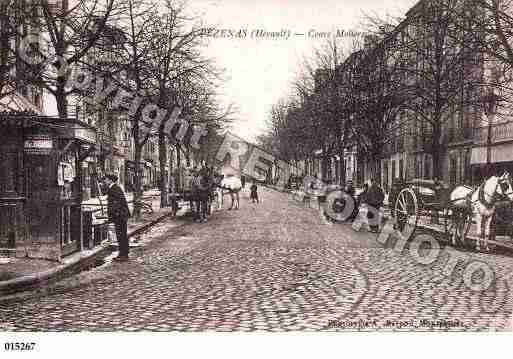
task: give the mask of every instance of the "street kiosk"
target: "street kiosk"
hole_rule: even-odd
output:
[[[85,123],[72,119],[64,119],[40,116],[29,113],[1,113],[0,118],[0,211],[0,249],[9,249],[19,256],[60,260],[62,257],[82,249],[83,227],[83,219],[81,204],[86,186],[89,182],[82,170],[82,163],[95,151],[96,131]]]

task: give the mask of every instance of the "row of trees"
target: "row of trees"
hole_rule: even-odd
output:
[[[47,0],[13,1],[7,0],[0,3],[0,99],[27,85],[44,89],[55,98],[59,116],[64,119],[69,116],[70,105],[88,102],[94,91],[70,87],[68,81],[75,69],[85,69],[103,80],[99,87],[113,86],[139,96],[141,103],[137,110],[130,113],[131,133],[134,142],[136,170],[134,196],[136,202],[140,201],[142,193],[140,162],[143,148],[151,136],[158,136],[162,195],[161,204],[166,206],[168,185],[165,169],[169,142],[175,147],[177,152],[189,153],[190,148],[188,140],[196,126],[201,126],[209,133],[216,133],[228,120],[230,109],[222,109],[218,102],[216,90],[222,73],[213,62],[202,54],[206,39],[200,31],[201,19],[189,15],[186,6],[178,0],[168,0],[157,2],[146,0],[67,0],[51,1]],[[179,141],[166,130],[167,116],[150,131],[141,111],[149,102],[170,113],[177,110],[186,122],[187,133],[179,134],[183,141]],[[112,106],[114,92],[98,105],[85,107],[89,116],[114,110]],[[21,39],[35,35],[39,37],[39,46],[32,41],[31,47],[23,48]],[[173,128],[173,135],[177,134],[182,123],[178,123]],[[155,111],[150,115],[155,118]]]
[[[322,175],[326,176],[327,159],[335,155],[342,157],[343,149],[356,144],[360,155],[368,161],[376,174],[388,144],[396,142],[401,143],[408,137],[433,157],[433,176],[440,178],[442,173],[441,163],[447,141],[462,133],[465,137],[472,134],[471,130],[481,118],[482,112],[499,116],[509,114],[513,34],[513,6],[509,0],[434,0],[420,2],[401,19],[366,17],[363,25],[368,35],[363,41],[354,41],[348,55],[341,52],[342,44],[332,40],[325,46],[314,53],[313,59],[306,64],[295,84],[293,95],[275,105],[270,113],[269,132],[260,138],[262,143],[289,160],[309,159],[315,151],[322,150]],[[341,173],[341,182],[345,182],[345,173]]]

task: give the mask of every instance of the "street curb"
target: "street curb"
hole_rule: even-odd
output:
[[[110,250],[110,243],[100,244],[97,248],[84,252],[79,256],[73,258],[68,262],[51,269],[44,271],[0,282],[0,297],[27,290],[35,289],[39,287],[53,283],[65,277],[68,272],[72,273],[82,266],[86,268],[88,263],[93,262],[96,258],[104,256]],[[128,233],[128,238],[138,234],[147,230],[151,227],[168,217],[172,216],[172,212],[169,212]]]
[[[172,211],[158,217],[152,221],[140,227],[133,230],[132,232],[128,233],[127,237],[130,238],[139,234],[145,231],[151,227],[159,223],[168,217],[174,216]]]

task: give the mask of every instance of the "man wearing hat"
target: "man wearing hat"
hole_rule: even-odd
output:
[[[108,202],[108,212],[109,222],[114,223],[115,227],[119,250],[119,255],[113,260],[120,261],[124,261],[128,260],[129,248],[127,233],[127,221],[130,216],[130,213],[127,201],[122,189],[116,183],[118,179],[116,175],[112,174],[107,174],[104,179],[105,184],[107,188]]]
[[[379,229],[379,222],[378,218],[373,218],[378,214],[379,210],[383,205],[384,197],[383,189],[379,186],[377,178],[371,177],[370,180],[370,185],[367,192],[365,197],[366,203],[374,209],[374,211],[367,211],[368,219],[373,219],[373,224],[370,225],[370,232],[377,233]]]

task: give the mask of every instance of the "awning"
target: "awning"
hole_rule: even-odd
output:
[[[470,163],[471,165],[480,164],[486,163],[487,155],[487,148],[485,147],[473,147],[472,150],[471,155],[471,159]]]
[[[508,162],[513,161],[513,146],[512,142],[507,144],[503,144],[492,147],[491,155],[492,161],[492,162],[496,163],[497,162]]]
[[[508,144],[504,144],[498,145],[491,147],[491,163],[508,162],[513,161],[513,142]],[[471,165],[480,164],[486,164],[487,160],[487,147],[473,147],[471,155]]]

